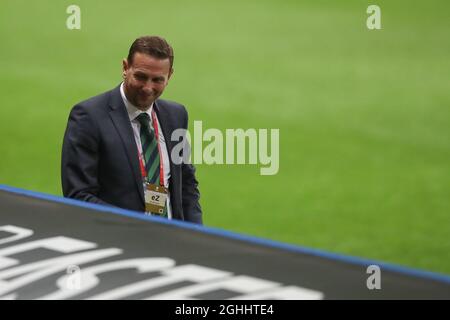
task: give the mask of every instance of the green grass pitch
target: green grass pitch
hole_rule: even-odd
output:
[[[258,0],[202,1],[31,1],[2,0],[0,4],[0,183],[60,196],[60,149],[69,111],[75,103],[113,87],[121,81],[121,62],[133,40],[140,35],[157,34],[167,38],[175,49],[175,73],[163,97],[187,105],[191,122],[202,119],[204,128],[280,128],[280,171],[274,176],[259,176],[259,165],[197,166],[206,225],[324,250],[386,261],[412,267],[450,274],[450,5],[449,1],[295,1]],[[371,3],[381,7],[382,30],[368,30],[366,8]],[[66,9],[71,3],[81,7],[81,30],[68,30]]]

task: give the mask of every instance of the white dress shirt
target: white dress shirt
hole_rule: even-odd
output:
[[[136,118],[142,113],[146,113],[150,116],[151,126],[153,123],[153,116],[152,112],[153,108],[153,103],[147,111],[143,111],[139,109],[129,102],[126,97],[124,91],[122,82],[120,88],[121,96],[126,107],[128,114],[133,130],[135,140],[137,147],[142,159],[144,159],[140,137],[140,123]],[[167,148],[164,136],[159,122],[155,112],[156,121],[158,128],[158,142],[160,147],[161,155],[161,160],[163,164],[164,178],[164,185],[167,189],[169,188],[170,168],[170,162]],[[167,208],[168,218],[172,219],[171,207],[170,200],[170,192],[166,202]]]

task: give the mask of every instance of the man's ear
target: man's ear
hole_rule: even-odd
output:
[[[124,76],[129,67],[128,62],[126,58],[125,57],[122,61],[122,68],[123,74]]]

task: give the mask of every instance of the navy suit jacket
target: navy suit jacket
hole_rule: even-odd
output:
[[[89,99],[74,106],[70,114],[63,142],[61,172],[63,195],[67,197],[99,204],[110,205],[132,210],[144,212],[145,208],[143,186],[138,157],[138,151],[134,137],[133,130],[118,86],[112,90]],[[188,115],[186,109],[178,103],[157,99],[154,104],[154,109],[156,113],[165,138],[170,160],[171,177],[169,183],[172,218],[202,224],[202,213],[199,201],[198,183],[195,177],[195,169],[193,165],[184,163],[175,164],[171,156],[172,149],[179,141],[171,141],[171,136],[173,131],[180,128],[187,129],[188,121]]]

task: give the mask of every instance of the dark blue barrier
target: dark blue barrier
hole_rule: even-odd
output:
[[[450,277],[429,272],[420,271],[384,263],[329,253],[280,243],[187,223],[146,216],[141,213],[95,205],[0,185],[0,298],[8,299],[252,299],[450,299]]]

